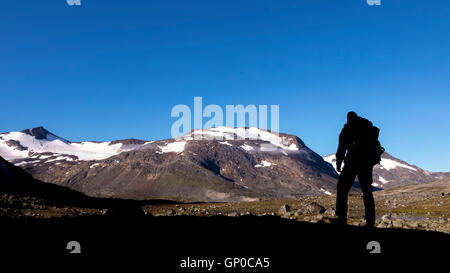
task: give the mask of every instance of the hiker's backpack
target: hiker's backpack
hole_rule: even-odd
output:
[[[385,150],[381,145],[378,139],[380,131],[380,129],[375,126],[368,120],[363,118],[359,118],[358,122],[359,126],[359,133],[357,137],[357,143],[358,149],[362,154],[364,158],[368,160],[371,165],[375,165],[381,162],[381,157]]]

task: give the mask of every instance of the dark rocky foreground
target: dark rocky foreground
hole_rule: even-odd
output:
[[[46,263],[32,264],[35,268],[67,260],[66,265],[83,264],[83,260],[103,266],[113,266],[117,263],[135,267],[140,266],[150,272],[209,272],[213,271],[232,272],[287,272],[297,268],[312,264],[318,267],[343,267],[357,259],[367,259],[374,261],[384,258],[396,260],[407,257],[408,264],[427,263],[449,255],[450,234],[436,232],[401,228],[406,225],[397,226],[395,218],[381,221],[390,224],[370,231],[359,226],[338,226],[328,222],[333,220],[333,196],[296,200],[263,200],[255,202],[177,204],[164,202],[93,198],[67,188],[35,180],[23,170],[5,161],[2,168],[8,170],[0,173],[0,256],[3,264],[14,262],[15,266],[18,258],[25,262],[30,258],[42,259]],[[429,189],[423,189],[425,196],[420,195],[417,200],[408,195],[399,194],[394,191],[386,192],[391,194],[380,196],[377,205],[379,210],[400,213],[414,209],[448,218],[448,197],[445,182],[435,193]],[[188,259],[216,261],[210,271],[206,267],[198,268],[181,268],[182,263]],[[358,221],[362,218],[358,195],[350,198],[351,207],[350,218]],[[268,258],[268,267],[242,267],[244,259],[261,259]],[[381,253],[372,255],[367,249],[367,244],[372,241],[378,241]],[[78,241],[82,253],[72,254],[67,248],[69,241]],[[226,258],[236,258],[238,263],[234,264]],[[418,190],[412,189],[414,197]]]
[[[408,264],[427,262],[449,255],[447,248],[450,244],[450,235],[436,232],[394,229],[381,229],[367,230],[363,227],[347,226],[343,227],[333,224],[297,222],[275,216],[252,216],[230,217],[219,216],[205,217],[181,216],[176,217],[130,216],[87,216],[78,218],[68,217],[48,219],[24,218],[1,218],[2,231],[0,248],[2,257],[17,256],[24,258],[28,256],[41,256],[54,260],[67,259],[79,262],[80,258],[100,263],[105,260],[98,257],[106,257],[109,265],[119,262],[124,263],[143,264],[150,272],[159,267],[158,272],[170,272],[185,271],[194,272],[207,270],[180,268],[182,259],[214,259],[216,264],[211,271],[239,272],[246,271],[269,272],[278,272],[319,261],[326,262],[321,267],[326,266],[343,265],[355,259],[369,259],[375,261],[381,258],[396,259],[408,257]],[[265,268],[227,268],[224,264],[226,257],[237,258],[269,258],[270,267]],[[81,254],[69,254],[66,246],[69,241],[79,241],[81,248]],[[371,254],[366,248],[370,241],[380,242],[381,254]]]

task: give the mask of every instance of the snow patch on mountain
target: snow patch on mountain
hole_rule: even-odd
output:
[[[130,149],[124,149],[122,143],[110,145],[110,142],[83,142],[77,143],[73,142],[69,142],[63,139],[57,137],[49,133],[45,139],[38,139],[31,135],[21,132],[10,132],[12,133],[1,134],[0,145],[0,155],[7,160],[21,159],[30,157],[34,153],[43,153],[45,152],[69,155],[74,155],[80,160],[98,160],[107,158]],[[14,140],[27,149],[25,150],[19,150],[15,147],[9,146],[6,142],[9,140]]]
[[[269,162],[270,161],[262,160],[260,164],[255,165],[254,167],[269,167],[273,165],[277,165],[277,164]]]
[[[58,156],[57,158],[51,159],[46,161],[46,163],[56,161],[66,160],[67,161],[74,161],[74,159],[66,156]]]
[[[249,151],[253,150],[253,147],[249,145],[245,144],[244,144],[240,146],[241,148],[247,151]]]
[[[100,163],[95,163],[93,164],[89,167],[90,169],[95,168],[95,167],[100,165]]]
[[[381,176],[380,177],[379,175],[378,180],[384,184],[391,182],[385,179]]]
[[[391,170],[397,168],[405,168],[409,169],[413,171],[417,171],[418,170],[414,168],[405,164],[398,162],[388,158],[384,158],[382,157],[380,164],[380,168],[386,169],[387,170]],[[333,165],[333,166],[336,171],[337,166],[336,165],[336,158],[335,154],[334,154],[327,156],[323,157],[325,161]],[[342,167],[345,166],[343,162]]]
[[[281,136],[273,132],[267,131],[266,130],[254,127],[244,128],[237,128],[227,127],[221,126],[221,127],[205,129],[197,129],[190,133],[186,134],[183,138],[190,138],[190,135],[203,135],[206,139],[229,140],[243,140],[247,139],[252,140],[260,140],[269,142],[275,146],[282,149],[296,151],[300,149],[289,137]]]
[[[328,191],[324,190],[326,189],[321,188],[319,189],[327,195],[331,195],[332,193]]]
[[[1,156],[7,160],[11,160],[18,159],[27,158],[29,154],[29,151],[27,150],[18,150],[15,148],[11,147],[8,145],[3,141],[1,142],[0,143],[0,156]]]
[[[231,144],[226,141],[220,142],[220,141],[217,143],[230,146],[234,146]]]
[[[31,164],[40,162],[40,160],[35,160],[33,161],[23,161],[15,164],[16,166],[20,166],[26,164]]]
[[[164,146],[157,146],[161,149],[162,153],[166,153],[173,152],[180,153],[184,151],[184,146],[185,148],[186,141],[176,141],[174,142],[168,143]]]
[[[326,156],[325,155],[324,160],[332,165],[335,170],[337,169],[336,162],[336,158],[335,154],[331,154],[333,155]]]
[[[418,170],[414,168],[405,164],[392,160],[393,159],[382,158],[380,163],[381,167],[387,170],[389,170],[397,168],[406,168],[415,171],[417,171]]]

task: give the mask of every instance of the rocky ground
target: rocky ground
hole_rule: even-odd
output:
[[[20,218],[25,217],[44,218],[61,217],[65,216],[76,217],[88,215],[103,215],[107,213],[107,209],[90,208],[67,206],[62,206],[50,204],[45,200],[31,196],[23,196],[15,194],[0,194],[0,217],[9,218]]]
[[[145,215],[164,216],[197,216],[206,217],[216,215],[235,217],[246,215],[262,216],[267,215],[275,215],[295,221],[312,222],[312,223],[323,222],[327,223],[335,220],[335,195],[328,196],[308,197],[295,200],[262,200],[250,202],[228,203],[200,203],[178,204],[173,203],[141,204],[141,208]],[[432,191],[422,191],[415,189],[410,191],[403,189],[399,191],[394,190],[377,192],[374,194],[376,203],[377,220],[376,224],[378,228],[395,228],[429,230],[450,233],[450,193],[438,189],[434,186]],[[47,218],[67,216],[76,217],[88,215],[105,215],[110,213],[110,209],[78,207],[70,206],[56,206],[52,204],[47,204],[45,200],[34,197],[8,194],[1,194],[0,199],[0,217],[17,218],[27,217],[40,218]],[[364,226],[364,205],[360,194],[352,193],[349,197],[349,215],[348,224],[358,226]]]
[[[195,215],[200,216],[223,215],[234,217],[245,215],[276,215],[296,221],[303,221],[315,223],[321,221],[326,223],[335,220],[335,195],[329,196],[313,197],[296,200],[265,200],[242,203],[218,203],[151,205],[142,207],[145,213],[157,216],[170,215]],[[376,224],[378,228],[397,228],[429,230],[450,233],[450,195],[446,193],[430,194],[425,195],[411,194],[406,194],[396,195],[375,194],[377,218]],[[364,226],[364,206],[360,194],[350,194],[349,199],[349,214],[348,225]]]

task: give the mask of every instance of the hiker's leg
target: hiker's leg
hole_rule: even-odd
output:
[[[345,165],[343,170],[340,175],[337,186],[336,211],[339,222],[346,223],[347,218],[348,200],[348,193],[353,183],[356,176],[355,169],[350,166]]]
[[[363,198],[365,207],[366,225],[369,226],[373,226],[375,222],[375,207],[374,200],[372,192],[372,184],[373,180],[372,175],[372,166],[368,166],[363,168],[358,169],[357,174],[358,172],[358,177],[363,194]]]

